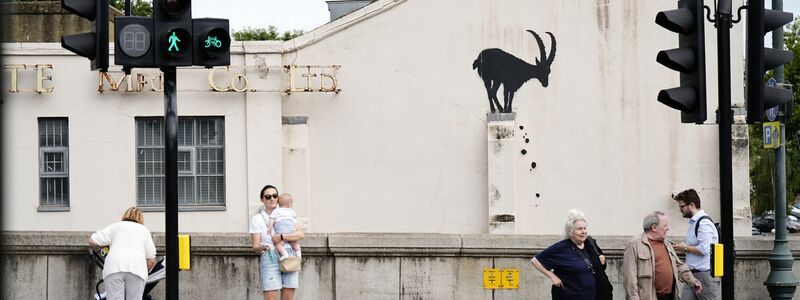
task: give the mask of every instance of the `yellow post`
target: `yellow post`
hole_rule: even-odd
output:
[[[724,274],[723,268],[724,250],[724,245],[719,243],[715,244],[712,244],[711,263],[712,277],[722,277]]]
[[[190,270],[190,255],[191,241],[189,235],[178,235],[178,237],[179,267],[180,270]]]

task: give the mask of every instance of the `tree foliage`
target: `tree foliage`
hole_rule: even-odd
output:
[[[234,40],[241,41],[255,41],[278,40],[284,41],[292,39],[303,34],[303,30],[296,30],[286,31],[282,34],[280,34],[275,26],[270,26],[267,28],[252,28],[246,27],[239,31],[234,32],[233,35]]]
[[[750,136],[750,174],[751,184],[750,195],[751,209],[755,215],[774,208],[775,157],[772,149],[763,149],[762,129],[760,124],[750,126],[749,130]],[[785,126],[786,146],[786,192],[787,206],[792,204],[800,194],[800,145],[797,134],[800,129],[800,106],[795,103],[792,115]],[[784,28],[784,40],[786,48],[794,53],[794,59],[784,66],[784,81],[793,85],[794,99],[800,98],[800,37],[797,32],[800,28],[800,17]]]
[[[152,2],[149,0],[131,0],[131,14],[134,16],[145,16],[147,17],[152,16],[153,9],[152,8]],[[119,10],[124,12],[124,8],[125,0],[109,0],[109,4],[115,8]]]

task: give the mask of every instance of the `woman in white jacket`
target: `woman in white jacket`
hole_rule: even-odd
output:
[[[142,299],[146,279],[148,275],[148,270],[152,268],[155,263],[156,250],[149,230],[143,225],[144,221],[141,211],[134,206],[126,210],[122,217],[122,221],[116,222],[105,227],[92,234],[88,241],[90,247],[96,248],[106,246],[111,247],[105,259],[103,271],[103,277],[106,289],[106,295],[108,300]]]

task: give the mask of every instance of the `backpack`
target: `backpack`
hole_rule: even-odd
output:
[[[706,215],[699,218],[695,226],[695,231],[694,229],[695,237],[697,237],[700,222],[705,219],[706,219],[712,222],[716,230],[718,238],[718,243],[721,237],[720,232],[720,224],[717,222],[713,222],[713,220],[710,216]]]

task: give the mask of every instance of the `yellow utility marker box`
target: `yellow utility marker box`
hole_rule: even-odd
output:
[[[179,270],[190,270],[190,255],[191,241],[189,235],[178,235],[178,254]]]
[[[495,289],[500,288],[501,284],[501,269],[496,269],[486,268],[483,273],[484,285],[484,289]]]
[[[519,269],[502,269],[502,276],[501,287],[504,289],[517,289],[519,286]]]
[[[483,273],[484,285],[484,289],[517,289],[519,286],[519,269],[504,269],[486,268]]]
[[[715,244],[712,244],[711,255],[710,259],[711,265],[711,275],[714,277],[722,277],[724,274],[723,260],[724,258],[724,245],[719,243]]]

